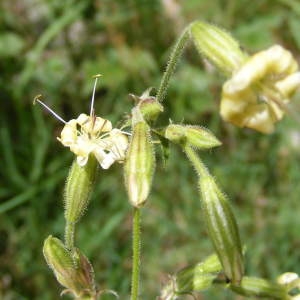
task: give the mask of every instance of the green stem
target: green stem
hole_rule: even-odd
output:
[[[183,149],[187,156],[190,161],[194,167],[199,177],[200,176],[205,177],[210,176],[210,174],[208,170],[199,157],[196,152],[193,148],[189,146],[185,146]]]
[[[138,208],[134,208],[133,213],[133,238],[132,245],[133,251],[132,272],[131,293],[131,300],[136,300],[138,299],[139,287],[139,281],[140,265],[141,245],[140,218],[140,209]]]
[[[174,72],[178,61],[181,56],[185,46],[189,38],[189,30],[190,26],[187,26],[181,35],[178,39],[172,51],[165,71],[162,78],[156,97],[157,97],[157,101],[162,102],[164,99],[169,83],[170,78],[171,76]]]
[[[67,249],[72,250],[74,249],[74,241],[75,227],[75,223],[73,222],[68,222],[67,220],[65,228],[65,245]]]

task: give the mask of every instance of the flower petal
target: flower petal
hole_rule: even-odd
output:
[[[66,123],[62,131],[61,132],[61,137],[57,139],[63,144],[63,145],[68,147],[72,145],[72,144],[76,142],[77,137],[76,120],[70,120],[70,121]]]

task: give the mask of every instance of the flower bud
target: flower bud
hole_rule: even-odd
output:
[[[190,293],[196,291],[200,291],[204,290],[208,288],[212,285],[213,281],[217,277],[217,273],[222,270],[222,266],[216,254],[210,256],[202,262],[195,265],[186,267],[179,271],[176,275],[176,288],[177,292],[181,294],[186,293]]]
[[[210,61],[224,73],[228,75],[238,68],[244,61],[248,56],[242,51],[238,42],[228,33],[224,30],[216,26],[203,22],[197,21],[191,25],[191,36],[199,53]]]
[[[85,256],[76,249],[76,250],[73,256],[60,240],[54,237],[50,236],[44,241],[43,252],[44,256],[49,266],[53,271],[56,278],[61,285],[65,287],[76,296],[83,295],[83,294],[92,295],[95,291],[93,272],[92,267]]]
[[[144,118],[147,122],[155,121],[160,113],[164,110],[162,104],[157,101],[155,97],[148,97],[150,98],[141,99],[143,100],[139,103],[139,107],[142,114]]]
[[[151,122],[156,120],[159,114],[163,112],[164,110],[163,106],[162,105],[155,97],[149,95],[152,89],[153,88],[148,88],[141,96],[137,96],[133,94],[129,95],[138,103],[137,107],[138,106],[143,117],[146,122]]]
[[[48,265],[53,271],[59,283],[65,287],[72,289],[76,289],[73,283],[73,275],[75,268],[73,260],[71,254],[60,240],[54,237],[50,236],[44,241],[43,253]]]
[[[247,297],[260,297],[265,298],[265,297],[273,299],[288,299],[287,297],[287,293],[286,289],[282,286],[276,283],[271,282],[264,279],[253,277],[248,277],[244,276],[240,284],[241,285],[236,286],[234,285],[230,285],[230,289],[237,293]]]
[[[177,143],[183,146],[187,145],[192,147],[196,149],[209,149],[221,145],[221,143],[210,131],[205,128],[199,126],[183,125],[171,124],[166,127],[165,133],[165,137],[172,142]]]
[[[150,192],[155,165],[155,161],[154,148],[151,139],[150,128],[144,120],[142,115],[137,106],[132,111],[132,123],[133,130],[129,146],[126,155],[124,170],[125,183],[131,204],[136,207],[141,207],[145,202]]]
[[[161,299],[165,300],[170,299],[176,299],[177,295],[188,294],[193,292],[205,290],[211,286],[213,282],[217,277],[219,272],[222,270],[222,266],[216,254],[213,254],[207,258],[202,262],[195,265],[189,266],[182,269],[176,273],[176,275],[172,276],[170,280],[165,286],[161,292]]]
[[[89,156],[87,164],[83,166],[78,165],[77,161],[74,161],[69,172],[65,188],[64,200],[65,206],[65,219],[70,223],[76,223],[80,218],[84,212],[88,205],[91,193],[95,179],[97,167],[97,163],[95,157],[92,155]]]
[[[238,230],[235,218],[232,211],[229,203],[224,194],[220,190],[212,177],[208,175],[209,176],[200,176],[199,182],[202,199],[202,207],[209,236],[213,243],[215,250],[222,265],[225,274],[232,283],[237,284],[241,281],[244,270],[242,249]]]

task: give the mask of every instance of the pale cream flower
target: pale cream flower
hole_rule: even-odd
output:
[[[77,119],[73,119],[67,122],[60,117],[51,109],[38,99],[34,99],[51,112],[53,115],[65,124],[64,128],[62,129],[60,137],[56,138],[66,147],[69,147],[72,152],[77,156],[77,163],[81,166],[87,165],[86,164],[90,155],[94,155],[103,169],[107,169],[115,162],[123,163],[128,145],[127,133],[117,128],[113,128],[110,121],[94,115],[94,111],[93,107],[96,83],[97,83],[98,76],[97,75],[94,87],[91,106],[90,115],[80,114]]]
[[[220,111],[223,119],[232,123],[240,127],[248,127],[264,133],[269,133],[273,132],[275,123],[283,118],[285,105],[289,102],[292,95],[300,85],[300,72],[298,72],[298,64],[289,51],[278,45],[275,45],[248,58],[226,83],[223,85]]]
[[[87,162],[90,154],[94,155],[103,169],[108,169],[115,161],[119,162],[123,162],[128,144],[128,137],[120,130],[115,128],[113,129],[110,121],[99,117],[89,116],[81,113],[77,119],[73,119],[66,123],[61,133],[61,136],[57,138],[64,146],[69,147],[72,152],[77,156],[77,161],[80,166],[84,166]]]

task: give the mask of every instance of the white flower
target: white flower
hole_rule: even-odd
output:
[[[248,58],[233,75],[223,86],[222,93],[221,108],[220,108],[223,119],[241,127],[248,127],[264,133],[271,133],[274,129],[274,124],[282,118],[284,114],[284,106],[289,102],[292,95],[300,85],[300,72],[298,72],[298,64],[289,51],[278,45],[275,45]]]
[[[66,123],[61,133],[61,136],[57,138],[64,146],[69,147],[72,152],[77,156],[77,161],[80,166],[83,166],[87,163],[89,155],[93,154],[96,158],[103,169],[108,169],[115,161],[119,162],[123,162],[128,144],[128,137],[120,130],[115,128],[113,129],[110,121],[99,117],[89,116],[81,113],[77,119],[73,119]]]
[[[80,114],[77,119],[73,119],[67,122],[60,117],[52,110],[36,97],[35,101],[39,102],[43,106],[48,110],[57,118],[65,124],[64,128],[62,129],[60,137],[56,138],[66,147],[69,147],[72,152],[77,156],[77,163],[81,166],[86,165],[90,155],[94,155],[103,169],[107,169],[115,162],[123,163],[128,145],[127,133],[113,127],[110,121],[94,115],[94,109],[93,109],[95,90],[96,85],[99,75],[97,75],[95,81],[90,111],[90,115]]]

